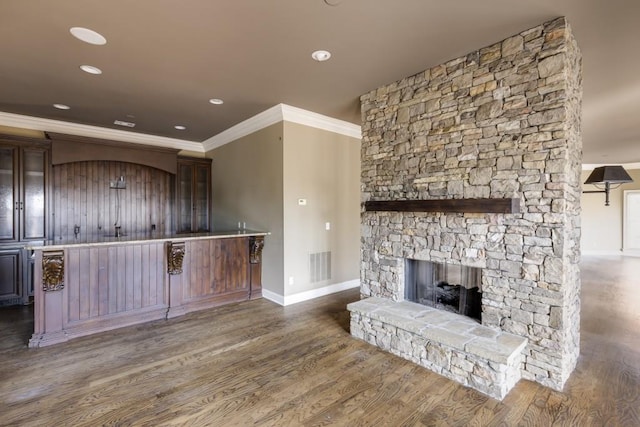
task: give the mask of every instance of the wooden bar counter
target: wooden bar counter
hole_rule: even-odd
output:
[[[158,235],[154,233],[117,237],[100,236],[91,240],[57,240],[29,247],[34,251],[34,332],[28,347],[39,347],[67,341],[72,338],[153,320],[169,318],[228,303],[261,297],[261,254],[266,232],[237,231],[194,234]]]

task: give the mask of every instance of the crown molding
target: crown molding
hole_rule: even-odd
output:
[[[207,152],[243,137],[277,123],[283,120],[281,104],[279,104],[239,123],[208,139],[202,142],[205,152]]]
[[[283,104],[279,104],[282,106],[283,120],[333,132],[357,139],[361,139],[361,126],[348,122],[323,115],[299,108]]]
[[[133,143],[198,152],[204,152],[202,144],[197,142],[183,140],[145,134],[74,123],[42,118],[27,116],[4,112],[0,112],[0,125],[49,132],[53,132],[79,136],[112,140]]]
[[[326,116],[306,110],[284,104],[278,104],[204,141],[203,145],[205,152],[207,152],[279,122],[284,121],[292,122],[344,135],[358,139],[361,139],[361,127],[358,125]]]
[[[613,164],[609,163],[601,164],[583,164],[582,166],[582,170],[585,171],[591,171],[597,167],[599,167],[613,165],[623,166],[626,169],[640,169],[640,162],[635,162],[633,163],[617,163]]]
[[[284,104],[278,104],[248,119],[241,122],[201,143],[152,135],[62,121],[15,114],[11,113],[0,112],[0,125],[33,130],[66,134],[78,136],[142,144],[204,153],[272,125],[284,121],[296,123],[324,130],[354,138],[361,139],[361,126],[352,123]]]

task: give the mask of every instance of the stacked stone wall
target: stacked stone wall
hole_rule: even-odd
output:
[[[581,87],[580,53],[565,18],[559,18],[474,52],[362,95],[362,201],[455,198],[521,198],[521,214],[479,214],[362,212],[361,294],[400,300],[404,298],[404,258],[410,258],[483,267],[483,324],[528,338],[522,376],[560,390],[575,365],[579,351],[579,271],[581,138],[580,133]]]

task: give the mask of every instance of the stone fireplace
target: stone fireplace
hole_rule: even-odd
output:
[[[489,46],[362,95],[362,192],[361,301],[351,304],[351,334],[501,400],[521,377],[561,390],[576,364],[579,351],[579,271],[581,138],[580,131],[581,97],[581,56],[566,19],[558,18]],[[481,269],[481,322],[408,301],[406,288],[407,259]],[[380,210],[366,207],[370,201],[444,201],[443,206],[458,206],[457,202],[517,199],[520,208],[505,212],[477,209]]]

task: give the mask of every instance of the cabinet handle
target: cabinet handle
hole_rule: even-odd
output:
[[[23,210],[24,206],[24,202],[20,202],[20,210]]]
[[[15,204],[15,209],[18,210],[19,210],[19,202],[16,201]]]

